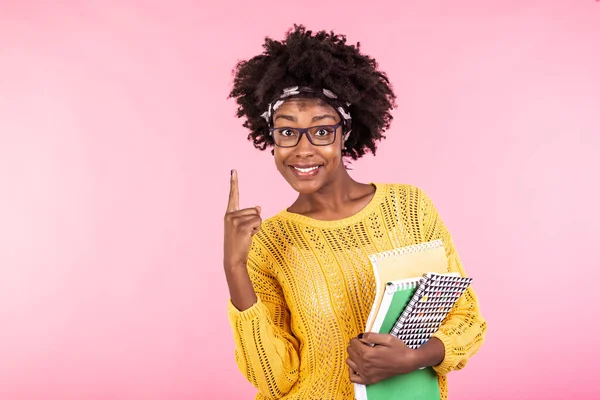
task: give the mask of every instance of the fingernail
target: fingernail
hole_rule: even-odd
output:
[[[364,333],[359,333],[357,337],[358,339],[362,339],[364,335]]]
[[[234,171],[233,169],[232,169],[230,173],[231,173],[232,176]]]

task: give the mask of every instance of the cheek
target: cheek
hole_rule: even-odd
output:
[[[283,163],[287,156],[287,152],[279,150],[279,148],[276,148],[274,152],[274,161],[277,168],[280,172],[284,168]]]
[[[341,161],[341,149],[336,146],[328,146],[330,147],[326,147],[321,151],[320,152],[320,156],[325,159],[331,164],[336,164],[340,159]]]

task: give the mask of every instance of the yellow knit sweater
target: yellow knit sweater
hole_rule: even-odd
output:
[[[442,238],[449,261],[448,270],[465,274],[450,235],[431,201],[423,191],[413,186],[397,184],[376,184],[375,195],[366,207],[351,217],[334,221],[322,221],[284,211],[264,221],[260,230],[254,237],[247,267],[259,301],[242,313],[229,302],[228,311],[235,342],[235,355],[238,368],[258,390],[257,399],[354,399],[353,384],[349,381],[346,350],[350,340],[364,330],[375,293],[374,277],[368,256],[373,253]],[[447,373],[463,368],[470,356],[477,352],[484,339],[486,324],[480,313],[475,293],[469,288],[435,335],[445,344],[445,357],[443,363],[434,368],[438,375],[442,400],[447,398]]]

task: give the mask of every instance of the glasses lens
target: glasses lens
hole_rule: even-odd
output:
[[[288,128],[280,128],[273,131],[273,137],[275,142],[278,146],[285,147],[293,147],[298,143],[299,139],[299,133],[296,129]]]
[[[310,128],[308,132],[312,141],[316,145],[328,145],[333,143],[335,138],[335,126],[320,126],[318,127],[314,127]]]

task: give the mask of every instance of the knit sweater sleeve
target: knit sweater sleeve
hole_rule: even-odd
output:
[[[228,315],[234,338],[236,363],[239,369],[249,382],[264,396],[275,399],[281,398],[290,390],[299,377],[299,345],[298,341],[291,332],[291,317],[285,301],[283,291],[272,270],[267,251],[258,240],[254,240],[247,265],[249,274],[257,296],[257,302],[247,310],[239,311],[229,300],[228,307]]]
[[[459,370],[465,367],[470,357],[474,355],[480,348],[484,340],[487,324],[480,312],[477,296],[470,286],[443,322],[439,329],[433,336],[442,341],[445,347],[445,356],[443,362],[433,369],[440,375],[445,375],[454,370]],[[433,203],[426,193],[421,190],[417,190],[418,198],[418,213],[420,221],[420,234],[423,241],[442,239],[448,260],[448,272],[457,272],[462,276],[466,276],[466,274],[449,232]]]

